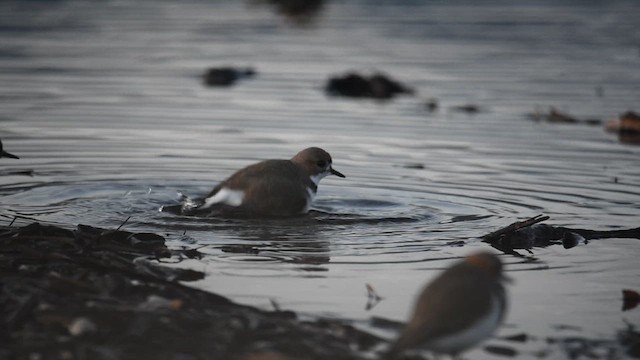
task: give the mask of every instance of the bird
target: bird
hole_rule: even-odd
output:
[[[496,255],[486,252],[479,252],[466,257],[443,272],[423,289],[416,302],[413,314],[401,334],[391,346],[386,355],[386,359],[398,359],[404,351],[424,349],[437,354],[446,354],[455,358],[461,353],[473,347],[492,335],[504,319],[507,307],[506,291],[503,284],[509,280],[503,273],[503,264]]]
[[[233,216],[258,218],[281,217],[289,217],[307,213],[315,197],[320,180],[329,175],[333,175],[344,178],[344,174],[332,168],[332,159],[329,153],[319,147],[309,147],[299,152],[289,160],[265,160],[239,170],[218,185],[203,199],[189,206],[182,206],[182,214],[200,214],[208,212]]]
[[[3,150],[2,142],[0,139],[0,158],[4,157],[16,159],[19,159],[19,157],[17,156],[7,152]]]

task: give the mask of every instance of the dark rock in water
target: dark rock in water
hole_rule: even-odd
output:
[[[414,90],[396,81],[381,73],[377,73],[369,77],[363,76],[356,73],[349,73],[341,77],[334,77],[330,78],[325,87],[326,92],[331,95],[348,97],[361,98],[390,99],[399,94],[413,94]]]
[[[253,68],[241,68],[223,67],[218,68],[211,68],[207,70],[204,76],[204,83],[209,86],[231,86],[237,81],[241,79],[248,78],[255,76],[256,72]]]
[[[405,163],[407,164],[403,164],[402,167],[408,169],[424,169],[426,168],[424,164],[420,163]]]
[[[371,97],[373,96],[369,80],[360,75],[352,73],[342,77],[335,78],[331,78],[326,86],[326,90],[329,94],[350,97]]]
[[[265,0],[263,1],[274,6],[277,12],[287,17],[297,23],[303,24],[307,23],[319,14],[324,4],[324,0]]]

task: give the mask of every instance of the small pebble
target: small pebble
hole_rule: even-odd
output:
[[[89,319],[85,317],[79,317],[69,324],[68,329],[69,333],[74,336],[79,336],[87,334],[97,332],[97,326]]]

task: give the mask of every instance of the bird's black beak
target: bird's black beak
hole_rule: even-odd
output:
[[[336,170],[332,168],[330,168],[330,173],[339,177],[343,178],[347,177],[345,175]]]
[[[5,151],[1,151],[0,156],[1,157],[5,157],[10,158],[19,159],[19,157],[10,153],[9,153]],[[343,175],[342,177],[344,177]]]

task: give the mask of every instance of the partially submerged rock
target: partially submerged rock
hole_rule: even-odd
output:
[[[472,115],[476,114],[483,111],[483,110],[479,105],[473,104],[466,104],[464,105],[459,105],[450,107],[450,110],[457,112],[468,113],[466,114]]]
[[[294,23],[303,25],[311,22],[321,11],[324,4],[324,0],[256,0],[273,6],[278,13],[285,16],[294,22]]]
[[[209,86],[216,86],[221,87],[226,86],[230,86],[234,84],[239,80],[248,78],[252,77],[256,75],[256,71],[252,68],[244,68],[222,67],[216,68],[210,68],[205,72],[204,77],[204,83]]]
[[[292,311],[264,311],[236,304],[224,297],[185,286],[180,281],[202,279],[204,273],[159,265],[156,259],[182,255],[182,251],[169,251],[160,235],[101,229],[81,225],[72,230],[35,223],[21,228],[11,227],[0,228],[0,317],[0,344],[12,344],[0,351],[3,358],[27,359],[262,359],[266,358],[293,359],[365,359],[361,352],[379,343],[380,339],[338,321],[300,321]]]
[[[381,73],[376,73],[370,76],[366,76],[351,72],[344,75],[330,78],[324,88],[329,95],[359,98],[390,99],[401,94],[414,94],[413,89]]]

